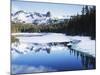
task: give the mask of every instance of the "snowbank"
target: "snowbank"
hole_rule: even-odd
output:
[[[24,42],[31,43],[43,43],[56,42],[67,42],[71,40],[67,38],[65,34],[62,34],[58,33],[60,34],[54,33],[46,33],[48,34],[44,33],[43,34],[41,33],[14,33],[11,35],[27,35],[24,37],[25,36],[20,36],[16,37],[20,40],[20,42],[26,43]],[[33,35],[35,37],[30,37],[30,35]],[[41,36],[39,36],[40,34]],[[43,35],[44,36],[42,36],[42,35]],[[26,38],[26,36],[27,36],[27,37]],[[28,36],[29,36],[29,37],[28,38]]]
[[[72,39],[77,39],[81,40],[81,42],[75,45],[74,44],[72,48],[79,51],[86,53],[95,57],[96,56],[95,49],[96,49],[95,44],[95,40],[91,40],[90,37],[76,36],[74,37],[69,37]]]

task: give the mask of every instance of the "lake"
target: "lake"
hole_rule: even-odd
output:
[[[88,42],[88,46],[90,46],[91,47],[91,48],[87,48],[87,46],[83,48],[83,44],[83,43],[86,44],[83,40],[82,42],[83,36],[80,43],[78,46],[82,46],[82,47],[78,48],[67,47],[69,46],[64,44],[66,44],[66,43],[62,44],[58,44],[59,41],[55,40],[55,38],[52,38],[52,40],[47,40],[48,39],[50,39],[50,36],[52,37],[56,36],[58,38],[59,35],[52,34],[54,35],[52,36],[49,34],[50,35],[49,38],[45,37],[45,38],[42,38],[46,41],[43,41],[41,37],[42,37],[42,36],[38,36],[38,38],[36,34],[33,36],[29,36],[28,39],[29,40],[26,40],[27,36],[21,36],[17,37],[19,36],[16,37],[19,38],[21,42],[20,44],[16,46],[17,47],[12,46],[12,58],[11,62],[12,66],[11,69],[12,69],[11,73],[14,74],[31,73],[49,72],[64,71],[82,70],[93,69],[97,68],[96,67],[95,62],[96,64],[95,60],[96,60],[94,55],[92,55],[93,53],[93,49],[92,52],[89,50],[86,50],[85,52],[84,48],[90,49],[92,48],[93,45]],[[59,36],[60,42],[63,41],[63,43],[66,39],[65,36],[61,36],[61,34],[60,33],[61,39]],[[46,44],[49,42],[47,41],[51,42],[49,41],[53,42],[57,42],[56,44],[54,43],[51,45],[50,44],[52,43]],[[38,39],[40,38],[41,40],[42,41],[38,40],[37,40],[37,44],[36,42],[36,39]],[[68,40],[67,43],[70,40],[68,36],[67,38]],[[31,38],[32,39],[30,41],[29,38]],[[33,40],[32,40],[34,37],[35,41]],[[88,41],[93,41],[91,40],[87,39],[89,40]],[[47,35],[42,35],[44,36],[43,37],[45,36]],[[78,40],[80,40],[79,37]],[[76,36],[75,38],[77,39]],[[95,54],[95,49],[94,52]],[[88,40],[84,40],[86,41]],[[95,44],[94,42],[93,44]],[[90,54],[89,52],[90,51]]]

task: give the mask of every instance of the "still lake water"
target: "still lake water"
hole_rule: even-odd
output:
[[[62,71],[77,70],[82,70],[91,69],[95,69],[95,58],[91,56],[80,52],[75,50],[66,48],[67,49],[60,50],[56,51],[58,50],[50,51],[50,53],[48,53],[45,51],[40,50],[39,52],[31,52],[27,54],[24,55],[22,54],[17,57],[18,58],[12,59],[12,68],[13,66],[13,65],[17,65],[19,66],[24,65],[36,67],[40,66],[49,67],[55,70],[56,71]],[[15,72],[17,73],[28,73],[30,72],[26,72],[22,70],[22,71],[17,72],[19,71]],[[33,72],[31,71],[30,73],[34,73],[34,70]],[[42,72],[46,72],[44,71],[39,71]],[[17,69],[19,69],[18,67]],[[13,69],[12,71],[14,71]],[[48,73],[48,70],[47,71]]]

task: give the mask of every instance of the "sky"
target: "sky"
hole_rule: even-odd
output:
[[[63,16],[67,16],[74,15],[78,13],[79,14],[81,14],[81,12],[83,5],[78,5],[64,4],[59,4],[55,3],[57,4],[53,3],[46,3],[34,2],[24,1],[20,1],[12,0],[12,8],[11,6],[12,10],[12,13],[17,12],[15,11],[23,10],[27,12],[35,12],[44,13],[44,14],[49,11],[51,12],[51,16],[55,17],[59,17],[59,18]]]

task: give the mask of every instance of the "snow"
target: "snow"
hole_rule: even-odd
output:
[[[27,35],[27,37],[22,36],[22,37],[20,36],[20,37],[17,37],[20,40],[20,42],[26,43],[27,42],[27,43],[50,43],[50,42],[69,42],[71,40],[67,38],[65,34],[60,34],[61,33],[57,34],[57,33],[48,33],[48,34],[43,34],[41,35],[41,33],[38,34],[38,33],[30,33],[30,34],[27,33],[19,33],[19,35],[23,35],[24,34],[24,35]],[[29,35],[33,35],[34,37],[28,37]],[[18,33],[17,34],[12,34],[12,35],[18,35]],[[41,37],[39,36],[38,35],[41,35]],[[34,35],[37,35],[37,36],[34,36]],[[42,36],[42,35],[44,35]]]
[[[95,40],[91,40],[90,37],[80,36],[66,36],[65,34],[59,33],[12,33],[12,35],[17,35],[16,38],[18,38],[20,42],[19,45],[18,43],[16,47],[16,43],[12,43],[12,49],[13,47],[12,51],[13,50],[12,52],[17,52],[15,51],[18,50],[21,54],[21,52],[23,53],[27,53],[31,51],[32,47],[34,47],[32,51],[35,51],[39,49],[45,49],[47,48],[51,50],[63,50],[68,48],[66,47],[61,45],[53,46],[54,45],[50,46],[46,44],[48,43],[57,42],[70,42],[67,44],[72,46],[71,48],[78,51],[91,55],[94,57],[96,56],[95,53]],[[13,49],[17,49],[15,50]]]
[[[25,22],[25,23],[32,23],[35,22],[35,19],[37,21],[38,24],[47,23],[47,22],[50,19],[50,17],[43,16],[41,13],[38,13],[39,15],[36,15],[35,12],[24,12],[25,11],[18,13],[15,15],[12,16],[12,21],[14,21],[14,22],[21,22],[22,23]],[[19,12],[19,11],[16,11]],[[41,16],[38,16],[41,15]],[[37,13],[37,12],[36,12]],[[14,14],[14,13],[13,14]],[[45,14],[46,15],[46,14]]]
[[[75,38],[81,40],[81,42],[75,45],[73,45],[73,48],[82,52],[86,53],[95,57],[96,56],[95,51],[96,47],[95,49],[95,40],[91,40],[90,37],[83,37],[75,36],[77,37],[71,37],[75,39]]]
[[[34,35],[32,36],[37,35],[43,35],[48,33],[13,33],[10,35],[14,35],[23,36],[28,35],[26,36]]]

